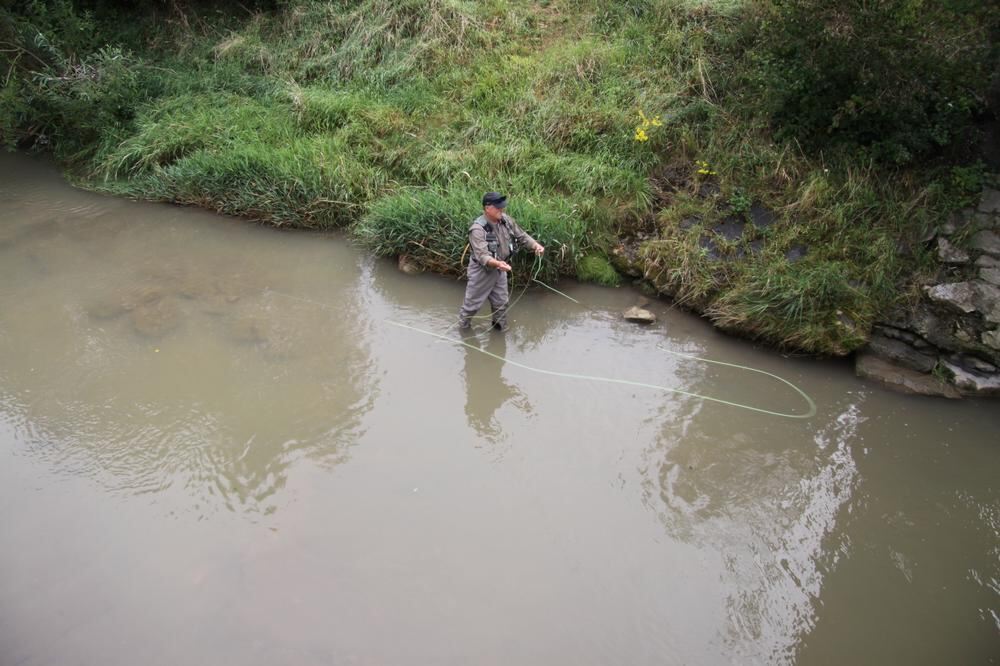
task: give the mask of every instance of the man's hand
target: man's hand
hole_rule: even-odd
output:
[[[512,269],[510,265],[506,262],[498,260],[493,260],[495,261],[494,268],[501,271],[507,272],[511,272]]]
[[[545,249],[541,244],[537,244],[534,250],[535,254],[539,256],[540,256],[544,253]]]

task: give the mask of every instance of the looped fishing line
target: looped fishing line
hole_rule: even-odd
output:
[[[526,365],[492,353],[464,341],[387,319],[386,323],[435,337],[441,340],[456,343],[515,366],[534,372],[568,378],[620,384],[661,390],[764,414],[786,418],[805,419],[814,416],[816,412],[816,406],[812,398],[795,385],[782,377],[757,368],[704,358],[673,351],[657,345],[660,350],[673,355],[691,360],[755,372],[774,379],[790,387],[804,399],[808,407],[805,414],[794,414],[775,411],[710,396],[654,384],[628,380],[553,371]],[[536,254],[534,272],[515,300],[506,307],[506,315],[525,293],[530,282],[535,282],[555,293],[593,312],[594,309],[537,279],[542,267],[542,257]],[[492,315],[477,315],[476,318]]]
[[[658,390],[690,397],[772,416],[794,419],[806,419],[816,415],[816,406],[812,398],[794,384],[779,376],[763,370],[738,364],[714,360],[673,351],[657,345],[660,350],[673,355],[691,360],[755,372],[779,381],[792,389],[804,399],[808,407],[804,414],[795,414],[776,411],[711,396],[650,383],[613,378],[561,372],[534,367],[493,353],[464,341],[409,325],[385,319],[388,324],[463,346],[498,360],[529,371],[559,377],[617,384]],[[536,255],[536,265],[532,278],[528,280],[517,298],[507,306],[507,313],[519,301],[532,281],[537,283],[579,305],[589,310],[594,311],[590,307],[538,280],[537,276],[541,269],[541,257]],[[322,307],[333,307],[310,299],[295,296],[267,288],[265,291]]]
[[[461,345],[522,369],[547,375],[655,389],[739,408],[768,415],[796,419],[805,419],[814,416],[816,412],[815,403],[806,393],[790,382],[778,376],[759,369],[672,352],[661,348],[669,353],[695,360],[738,368],[760,373],[778,380],[790,387],[803,397],[809,408],[805,414],[795,414],[773,411],[715,397],[649,383],[620,379],[554,371],[527,365],[493,353],[463,341],[405,324],[386,319],[386,323]]]

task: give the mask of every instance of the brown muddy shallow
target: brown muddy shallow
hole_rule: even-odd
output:
[[[549,292],[531,290],[516,304],[507,337],[482,331],[472,342],[510,362],[388,323],[392,321],[449,336],[463,284],[436,276],[404,277],[391,262],[368,259],[339,236],[280,232],[194,210],[107,198],[69,188],[49,164],[24,156],[2,155],[0,173],[0,664],[698,664],[997,663],[1000,659],[1000,411],[992,404],[896,396],[855,378],[846,363],[789,358],[722,336],[694,317],[653,304],[660,321],[644,329],[619,319],[637,294],[566,283],[558,286],[589,309]],[[785,412],[806,409],[794,391],[762,375],[679,357],[663,349],[764,369],[796,383],[817,402],[817,414],[807,421],[780,418],[659,390],[543,374],[524,368],[625,379]]]

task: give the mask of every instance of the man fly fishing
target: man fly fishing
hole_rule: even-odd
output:
[[[471,326],[470,320],[488,299],[492,310],[492,327],[505,332],[508,327],[506,315],[509,299],[507,274],[512,270],[508,262],[516,250],[519,242],[541,256],[544,252],[544,247],[519,227],[515,220],[504,213],[507,203],[507,197],[497,192],[488,192],[482,197],[483,214],[472,223],[469,229],[469,242],[471,253],[468,269],[468,281],[463,302],[459,314],[459,330],[469,330]]]

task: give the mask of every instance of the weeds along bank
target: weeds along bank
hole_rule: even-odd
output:
[[[79,184],[113,193],[200,206],[284,226],[343,227],[380,255],[406,254],[433,271],[459,275],[467,228],[484,189],[511,193],[511,213],[549,248],[544,272],[612,284],[630,274],[736,332],[806,352],[844,354],[864,344],[879,313],[919,295],[919,276],[934,269],[923,239],[956,208],[976,199],[986,169],[974,159],[975,121],[986,116],[997,16],[973,3],[854,3],[651,0],[522,2],[518,0],[365,0],[361,2],[151,3],[137,15],[129,2],[18,2],[0,12],[4,88],[0,96],[0,135],[9,146],[51,148]]]

